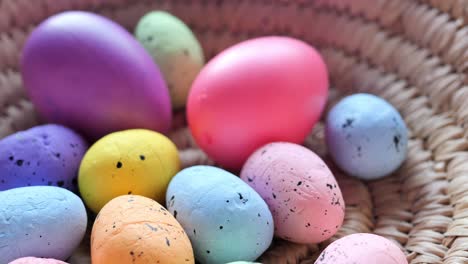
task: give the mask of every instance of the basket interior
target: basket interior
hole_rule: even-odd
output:
[[[334,238],[319,245],[299,245],[277,240],[259,261],[263,263],[313,263],[321,249],[335,239],[355,232],[372,232],[394,240],[406,253],[410,263],[468,263],[468,199],[464,197],[468,192],[468,142],[464,128],[468,120],[468,91],[466,75],[468,64],[468,2],[461,0],[357,0],[353,1],[333,0],[312,1],[288,0],[279,1],[267,0],[140,0],[62,0],[2,0],[0,4],[0,138],[19,130],[28,128],[40,122],[22,87],[18,66],[18,60],[23,43],[35,25],[54,13],[72,9],[89,10],[107,16],[132,31],[139,18],[148,11],[158,9],[166,10],[181,18],[194,30],[209,58],[233,44],[253,37],[267,35],[288,35],[307,41],[320,51],[328,66],[332,86],[328,108],[343,96],[358,92],[366,92],[376,94],[391,102],[402,114],[410,130],[409,155],[403,167],[393,175],[377,181],[363,182],[350,178],[335,170],[346,201],[346,216],[344,225]],[[327,159],[327,152],[323,142],[323,123],[319,123],[304,144]],[[81,252],[72,257],[70,263],[89,263],[89,255],[84,244]]]

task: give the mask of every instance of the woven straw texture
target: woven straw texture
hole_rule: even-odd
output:
[[[386,237],[398,244],[407,255],[410,263],[468,263],[468,135],[464,128],[468,123],[468,90],[466,74],[468,67],[468,0],[462,0],[209,0],[0,0],[0,138],[39,123],[33,107],[25,95],[18,69],[18,60],[24,41],[35,25],[54,13],[72,9],[88,10],[105,15],[132,31],[139,18],[146,12],[156,9],[168,10],[184,20],[196,33],[204,48],[207,57],[211,57],[228,46],[251,37],[274,34],[293,36],[305,40],[320,50],[329,68],[332,86],[329,107],[342,97],[355,92],[366,92],[376,94],[388,100],[403,114],[411,135],[408,159],[400,170],[392,176],[374,182],[363,182],[350,178],[335,170],[347,204],[345,223],[333,240],[348,234],[359,232],[372,232]],[[299,245],[276,240],[270,250],[259,259],[263,263],[313,263],[320,252],[330,241],[317,245]],[[185,166],[212,163],[195,145],[184,125],[183,114],[175,119],[172,137],[181,150],[181,157]],[[327,160],[327,151],[323,141],[323,123],[319,123],[304,143]],[[90,263],[86,239],[83,245],[71,259],[70,263]]]

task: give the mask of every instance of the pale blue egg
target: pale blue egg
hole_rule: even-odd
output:
[[[254,261],[267,250],[273,239],[274,228],[273,217],[267,205],[257,192],[238,177],[222,169],[210,166],[195,166],[183,170],[176,175],[169,184],[166,197],[167,208],[176,218],[189,236],[193,246],[196,258],[204,264],[216,264],[237,261]]]
[[[404,121],[398,111],[389,103],[383,99],[374,95],[361,93],[349,96],[343,99],[334,106],[329,113],[326,120],[326,140],[330,155],[338,166],[348,174],[362,179],[369,180],[381,178],[390,174],[399,168],[405,160],[407,154],[408,144],[408,131]]]
[[[241,261],[237,261],[235,262],[231,262],[226,264],[259,264],[261,263],[255,262],[251,262]]]
[[[51,186],[33,186],[31,187],[22,187],[0,192],[0,263],[8,263],[18,258],[31,256],[66,260],[78,246],[83,238],[87,225],[87,216],[85,206],[79,197],[73,193],[63,188]]]

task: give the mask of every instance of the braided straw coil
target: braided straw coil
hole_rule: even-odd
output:
[[[347,205],[344,225],[334,238],[318,245],[300,245],[278,240],[259,260],[263,263],[312,263],[325,246],[342,236],[358,232],[371,232],[391,239],[405,252],[410,263],[468,263],[468,134],[464,129],[468,122],[468,17],[468,0],[460,0],[223,0],[0,0],[0,138],[40,123],[23,89],[18,67],[18,60],[24,41],[34,26],[52,14],[71,9],[88,10],[107,16],[132,31],[139,18],[148,11],[158,9],[167,10],[181,18],[194,30],[209,58],[231,45],[252,37],[275,34],[293,36],[309,42],[321,52],[329,68],[332,87],[328,109],[342,97],[355,92],[366,92],[376,94],[391,102],[402,114],[410,130],[409,156],[403,167],[392,176],[372,182],[364,182],[348,177],[332,167],[341,187]],[[178,114],[170,136],[181,150],[180,155],[184,166],[214,163],[196,146],[182,117]],[[323,138],[323,123],[319,123],[304,144],[328,161],[327,151]],[[79,264],[90,263],[87,246],[88,242],[86,238],[83,245],[68,262]]]

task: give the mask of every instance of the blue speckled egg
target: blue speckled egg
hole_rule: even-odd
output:
[[[261,264],[257,262],[240,261],[235,261],[237,262],[230,262],[226,264]]]
[[[31,256],[66,260],[79,245],[85,233],[87,224],[87,218],[85,206],[79,197],[66,189],[52,186],[34,186],[30,187],[22,187],[0,192],[0,263],[7,263],[19,258]]]
[[[327,117],[326,124],[326,140],[329,150],[331,156],[337,165],[348,174],[362,179],[369,180],[381,178],[390,174],[399,168],[406,158],[408,145],[408,131],[403,119],[399,113],[390,103],[379,97],[369,94],[360,93],[349,96],[343,99],[332,108]]]
[[[42,185],[57,186],[65,188],[73,191],[77,191],[77,175],[79,166],[88,146],[87,142],[79,135],[71,129],[60,125],[49,124],[34,127],[30,129],[13,134],[0,140],[0,191],[20,187]]]
[[[216,264],[237,261],[254,261],[269,247],[273,239],[274,227],[272,215],[265,201],[247,184],[238,177],[222,169],[210,166],[200,166],[184,169],[175,176],[170,183],[167,192],[166,201],[168,210],[173,214],[188,234],[193,246],[197,260],[205,264]]]
[[[231,262],[226,264],[259,264],[261,263],[255,262],[251,262],[241,261],[237,261],[235,262]]]

